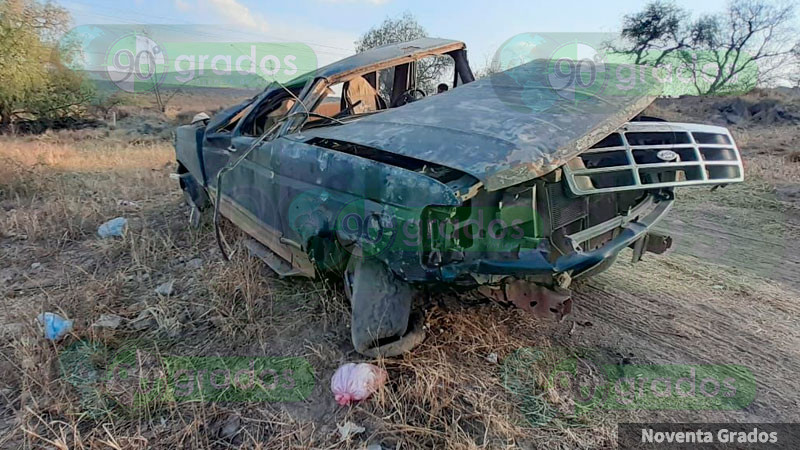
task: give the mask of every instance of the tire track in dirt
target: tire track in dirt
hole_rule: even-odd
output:
[[[755,274],[788,284],[796,289],[800,289],[800,260],[797,256],[800,249],[793,247],[793,240],[788,236],[762,234],[760,230],[730,229],[716,217],[702,217],[698,215],[686,220],[679,217],[667,217],[662,228],[672,235],[676,243],[676,252],[694,256],[701,259],[733,267],[743,268]]]
[[[622,261],[629,253],[623,254],[618,263],[607,272],[576,287],[575,295],[578,320],[590,320],[594,327],[578,329],[573,338],[585,346],[609,348],[623,354],[634,353],[633,363],[674,364],[738,364],[748,367],[755,375],[757,386],[756,400],[743,411],[677,411],[647,412],[668,420],[737,420],[790,422],[800,420],[800,380],[795,375],[800,372],[800,280],[800,253],[793,241],[782,241],[748,228],[733,229],[713,214],[708,217],[697,217],[695,212],[684,210],[667,220],[664,226],[677,241],[676,252],[666,255],[650,257],[635,265]],[[735,213],[754,213],[732,208]]]

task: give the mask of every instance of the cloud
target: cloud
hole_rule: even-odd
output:
[[[177,9],[183,12],[187,12],[191,10],[191,5],[185,1],[183,0],[175,0],[175,5]]]
[[[206,4],[213,9],[216,14],[227,24],[232,25],[240,26],[249,30],[264,32],[268,30],[267,22],[263,15],[253,12],[246,6],[236,0],[205,0]]]

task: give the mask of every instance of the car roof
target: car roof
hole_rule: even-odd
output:
[[[324,77],[331,81],[344,80],[353,76],[371,72],[382,68],[395,66],[404,62],[418,59],[430,54],[439,54],[461,49],[466,47],[463,42],[454,40],[435,38],[421,38],[415,40],[393,44],[389,44],[367,50],[325,66],[316,71],[316,77]]]

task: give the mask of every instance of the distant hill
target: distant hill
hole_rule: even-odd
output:
[[[238,73],[231,75],[218,75],[214,74],[199,76],[187,82],[180,82],[177,77],[183,78],[182,74],[175,72],[169,72],[160,76],[159,90],[170,90],[179,89],[184,92],[197,93],[207,91],[218,93],[229,91],[232,96],[240,97],[244,93],[254,93],[262,91],[268,84],[266,80],[254,74],[242,75]],[[117,82],[112,81],[107,71],[80,71],[100,92],[123,91],[140,93],[149,92],[153,89],[146,80],[137,80],[135,85],[131,82],[132,78],[128,80]]]

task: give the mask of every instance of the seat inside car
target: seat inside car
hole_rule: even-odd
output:
[[[376,111],[382,109],[380,100],[376,91],[365,78],[358,76],[348,82],[345,88],[345,96],[348,107],[352,107],[352,114],[359,114]]]

